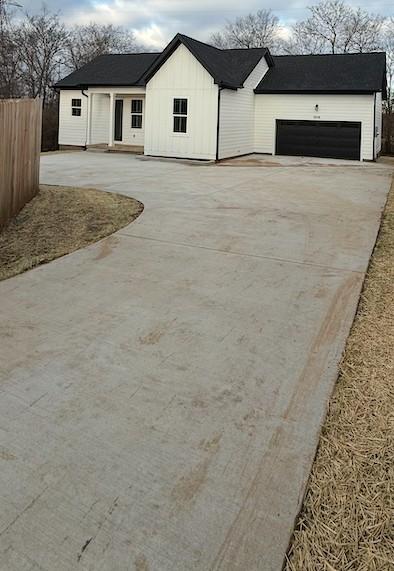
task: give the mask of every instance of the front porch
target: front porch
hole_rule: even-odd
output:
[[[99,150],[105,150],[111,152],[122,152],[143,153],[144,147],[145,88],[118,88],[114,89],[90,88],[86,93],[88,104],[86,145],[88,149]]]

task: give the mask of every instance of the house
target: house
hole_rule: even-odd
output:
[[[70,147],[106,146],[110,149],[129,149],[153,156],[214,160],[254,153],[296,155],[363,160],[375,160],[381,148],[382,101],[386,96],[386,66],[384,53],[367,53],[336,55],[272,56],[267,48],[221,50],[178,33],[161,53],[102,55],[57,83],[55,87],[60,91],[59,128],[59,148]]]

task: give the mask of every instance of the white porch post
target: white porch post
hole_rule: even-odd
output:
[[[114,104],[115,100],[114,93],[110,93],[109,117],[109,129],[108,144],[111,148],[114,144]]]
[[[86,140],[87,138],[86,144],[87,146],[91,145],[91,129],[92,121],[93,101],[93,93],[89,94],[88,95],[88,104],[87,125],[87,135]]]

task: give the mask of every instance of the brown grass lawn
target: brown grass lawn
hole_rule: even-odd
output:
[[[298,520],[288,555],[286,571],[386,571],[394,569],[394,311],[394,186],[392,186],[375,249],[371,260],[357,313],[342,362],[338,381],[331,399],[327,418],[323,428],[317,455],[313,466],[303,507]]]
[[[29,202],[0,234],[0,281],[69,253],[94,242],[110,234],[134,220],[143,211],[143,205],[135,199],[116,194],[90,189],[41,185],[39,194]]]

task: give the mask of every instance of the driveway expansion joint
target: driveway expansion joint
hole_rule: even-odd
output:
[[[329,270],[345,273],[358,274],[362,277],[366,271],[354,270],[310,262],[300,261],[264,255],[252,254],[227,250],[200,245],[174,241],[161,239],[152,237],[142,236],[127,233],[119,230],[116,234],[125,237],[152,241],[165,244],[170,244],[176,246],[193,248],[242,257],[247,257],[264,260],[267,260],[280,263],[314,267]]]

